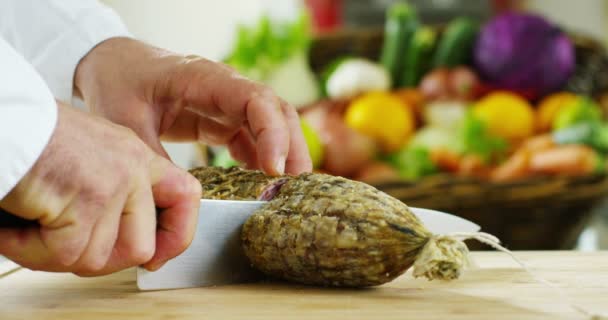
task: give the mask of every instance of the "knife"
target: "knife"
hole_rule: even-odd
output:
[[[260,274],[251,267],[241,248],[240,241],[240,233],[242,225],[253,213],[257,209],[265,203],[264,201],[208,200],[201,200],[197,229],[191,244],[181,255],[169,261],[157,271],[150,272],[142,268],[137,268],[137,285],[140,290],[157,290],[213,286],[245,282],[258,279]],[[475,232],[481,230],[478,225],[462,218],[442,212],[426,209],[409,207],[412,211],[422,222],[429,231],[436,234],[444,234],[454,232]]]

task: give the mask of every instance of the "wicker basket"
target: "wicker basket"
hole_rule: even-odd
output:
[[[565,177],[537,178],[511,183],[494,183],[467,178],[441,175],[426,178],[416,182],[396,181],[376,184],[376,187],[412,206],[446,211],[463,217],[479,224],[483,230],[499,237],[509,248],[523,250],[548,249],[568,249],[574,246],[578,237],[591,217],[593,211],[608,194],[608,175],[597,175],[585,177]],[[335,58],[345,55],[354,55],[375,59],[379,57],[382,41],[382,30],[358,30],[354,31],[344,31],[315,39],[311,46],[310,57],[312,70],[320,73],[324,67]],[[581,56],[606,56],[601,45],[586,37],[572,36],[577,49],[577,65],[586,61],[578,61]],[[608,88],[606,84],[592,78],[591,86],[580,88],[579,93],[597,96]],[[477,249],[483,248],[477,244],[470,243]]]
[[[500,184],[448,176],[433,176],[414,183],[402,181],[377,184],[376,187],[412,206],[429,208],[449,212],[478,223],[484,231],[494,234],[512,249],[529,250],[569,249],[575,245],[578,237],[591,217],[594,208],[601,203],[608,191],[608,177],[604,175],[583,177],[560,177],[532,179],[511,183]]]

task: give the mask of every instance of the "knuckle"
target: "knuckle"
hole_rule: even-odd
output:
[[[175,249],[176,251],[176,256],[182,253],[189,247],[193,240],[194,236],[194,234],[185,234],[185,233],[180,236],[180,238],[176,243]]]
[[[256,94],[258,97],[276,99],[277,99],[278,102],[278,98],[273,89],[272,89],[266,85],[261,84],[257,84],[255,90]]]
[[[41,233],[42,239],[48,249],[54,265],[55,264],[65,268],[73,266],[79,259],[81,257],[85,247],[85,232],[73,232],[73,234],[70,238],[66,239],[57,240],[56,235],[52,234],[58,229],[47,230],[42,228]]]
[[[217,64],[219,68],[235,76],[240,76],[240,73],[233,67],[227,64],[222,62],[218,62]]]
[[[155,251],[154,247],[150,245],[140,245],[138,246],[134,246],[131,250],[129,255],[134,265],[140,265],[145,263],[151,260],[154,255]]]
[[[87,212],[94,213],[92,212],[97,212],[103,208],[105,208],[112,202],[113,202],[116,195],[116,188],[109,186],[99,186],[98,188],[88,191],[85,197],[83,194],[84,199],[87,203],[83,205],[82,211],[83,211],[82,215],[85,217]],[[123,182],[119,170],[118,170],[113,173],[113,179],[112,183],[119,184]]]
[[[136,159],[140,159],[144,158],[147,154],[147,147],[144,143],[134,131],[127,127],[123,144],[123,146],[125,149],[125,153]]]
[[[190,175],[188,177],[190,186],[189,193],[193,198],[197,199],[197,202],[202,196],[202,186],[200,182],[194,176]]]
[[[100,255],[94,255],[82,261],[81,265],[78,272],[84,274],[89,274],[96,273],[100,271],[104,268],[106,260]]]

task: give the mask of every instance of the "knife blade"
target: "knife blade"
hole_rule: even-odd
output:
[[[250,281],[259,278],[260,274],[251,267],[240,246],[240,229],[253,212],[266,202],[261,201],[208,200],[202,199],[200,205],[199,218],[196,233],[190,246],[182,254],[166,263],[163,267],[156,271],[150,272],[142,268],[137,268],[137,285],[140,290],[157,290],[213,286]],[[443,234],[453,232],[475,232],[481,230],[478,225],[462,218],[438,211],[410,207],[414,214],[422,221],[429,231],[438,234]]]

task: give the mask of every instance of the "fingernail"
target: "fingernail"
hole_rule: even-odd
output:
[[[286,157],[284,156],[280,156],[277,161],[275,165],[275,170],[280,174],[284,174],[285,168]]]
[[[164,262],[160,263],[157,263],[143,266],[148,271],[152,272],[156,271],[162,267],[165,263]]]

